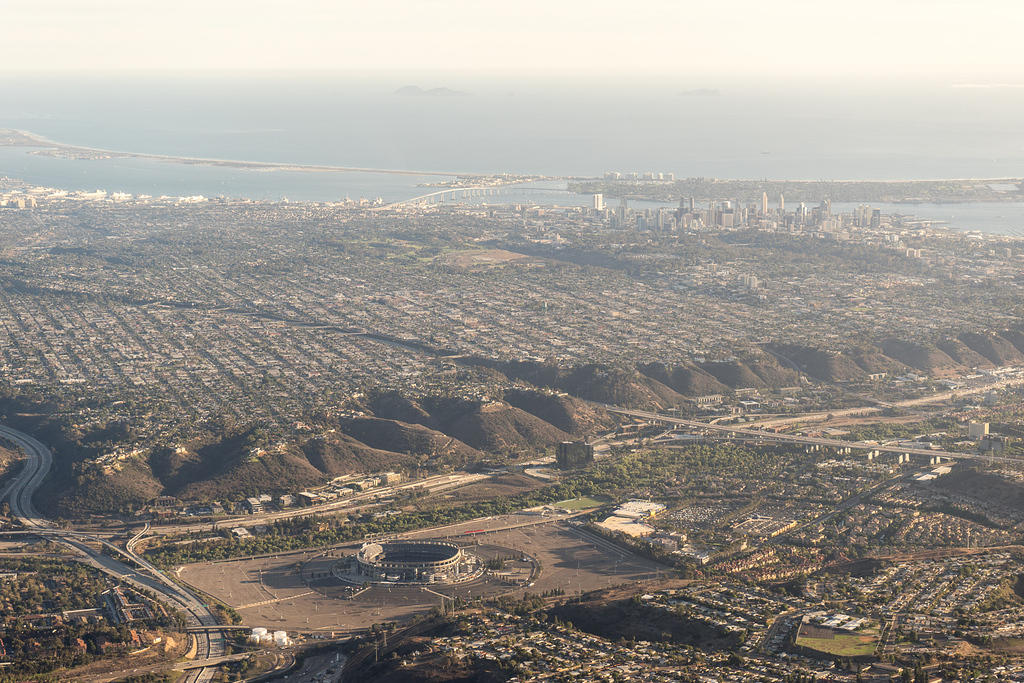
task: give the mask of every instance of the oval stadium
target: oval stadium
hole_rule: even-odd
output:
[[[380,543],[367,543],[362,546],[355,557],[358,574],[372,581],[433,582],[455,581],[468,570],[468,557],[457,544],[440,541],[389,541]]]

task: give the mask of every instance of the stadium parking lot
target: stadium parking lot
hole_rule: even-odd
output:
[[[403,620],[440,605],[446,597],[472,598],[481,595],[541,593],[559,588],[570,594],[651,578],[666,572],[666,568],[572,526],[572,522],[561,516],[549,517],[527,514],[515,514],[482,519],[448,527],[405,534],[406,538],[448,538],[466,546],[470,553],[478,542],[482,549],[495,546],[530,555],[538,561],[541,569],[532,587],[498,586],[492,581],[458,585],[394,586],[378,585],[365,591],[340,586],[328,573],[332,562],[359,549],[357,543],[330,549],[246,559],[186,565],[178,572],[181,579],[237,610],[246,625],[289,630],[341,633],[366,628],[375,623]]]

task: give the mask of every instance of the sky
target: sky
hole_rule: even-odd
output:
[[[0,72],[148,70],[434,70],[438,71],[626,74],[682,74],[715,77],[800,76],[945,79],[952,83],[1013,87],[1024,84],[1024,51],[1018,46],[1024,23],[1024,2],[1013,0],[523,0],[163,0],[0,0],[3,32],[0,42]]]

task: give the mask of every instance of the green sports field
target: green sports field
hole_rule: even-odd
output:
[[[556,507],[572,511],[574,512],[599,507],[610,502],[611,499],[586,496],[576,498],[563,501],[553,504]]]
[[[855,632],[846,632],[811,626],[804,624],[801,628],[796,640],[796,645],[827,654],[838,656],[863,656],[873,654],[878,642],[878,633],[874,630]]]

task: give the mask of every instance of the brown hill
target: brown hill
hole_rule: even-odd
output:
[[[957,338],[948,338],[937,342],[936,346],[961,366],[965,368],[989,368],[993,367],[993,363],[989,360],[969,347]]]
[[[104,497],[141,504],[158,495],[172,495],[183,500],[207,500],[260,493],[283,493],[321,484],[328,478],[344,474],[404,468],[416,464],[415,456],[370,447],[342,432],[328,432],[299,443],[273,442],[259,431],[251,429],[221,436],[211,433],[202,434],[181,448],[160,448],[154,450],[146,461],[126,461],[125,470],[131,477],[118,473],[94,476],[96,481],[88,481],[83,489],[96,501],[105,501]],[[87,506],[74,495],[64,505],[85,510]],[[109,510],[107,501],[90,508],[94,512]]]
[[[313,437],[302,443],[300,448],[311,465],[328,477],[333,477],[349,474],[401,469],[412,466],[416,459],[412,456],[372,448],[342,432],[326,433]]]
[[[483,402],[468,405],[464,402],[451,401],[436,407],[431,413],[440,430],[470,446],[483,451],[498,452],[516,451],[531,448],[542,448],[571,438],[568,433],[525,411],[501,401]]]
[[[561,388],[568,392],[583,398],[604,403],[638,407],[643,406],[664,407],[679,404],[684,400],[683,396],[664,384],[642,374],[635,369],[595,364],[574,367],[561,379]]]
[[[961,495],[969,496],[987,502],[1005,506],[1017,511],[1024,511],[1024,485],[996,474],[981,472],[965,468],[959,469],[948,475],[935,480],[934,485],[939,488]]]
[[[759,375],[755,373],[745,364],[734,359],[727,361],[711,361],[700,364],[701,369],[713,376],[721,383],[735,389],[744,388],[764,388],[769,387]]]
[[[662,383],[640,372],[636,368],[603,364],[586,364],[564,369],[551,364],[529,361],[499,362],[486,359],[472,359],[473,363],[498,370],[509,378],[525,381],[535,386],[556,389],[587,400],[633,407],[663,407],[677,404],[684,399],[680,394]]]
[[[505,392],[504,400],[511,405],[535,416],[563,431],[576,437],[581,437],[612,427],[617,421],[607,411],[565,394],[556,394],[524,389],[514,389]]]
[[[1018,351],[1024,354],[1024,330],[1018,329],[1009,329],[1001,332],[1000,336],[1011,343]]]
[[[856,365],[869,374],[886,373],[897,375],[907,372],[910,368],[901,362],[886,355],[876,348],[872,347],[859,347],[846,352]]]
[[[289,449],[283,452],[271,453],[255,458],[234,458],[213,477],[188,483],[179,490],[169,492],[180,499],[212,499],[231,496],[292,491],[321,483],[324,479],[324,473],[316,468],[301,451]]]
[[[972,351],[983,357],[996,366],[1014,365],[1024,361],[1024,355],[1011,342],[999,335],[992,333],[963,333],[958,336],[958,340],[964,344]]]
[[[865,379],[867,374],[850,356],[838,351],[823,350],[805,346],[791,345],[772,347],[773,351],[792,361],[806,374],[819,380],[827,382],[839,382],[856,381]]]
[[[933,345],[891,338],[883,341],[881,346],[884,354],[910,367],[922,372],[939,376],[945,376],[959,372],[963,369],[961,365],[942,350]]]
[[[376,394],[368,402],[368,408],[375,416],[399,421],[412,424],[428,424],[430,420],[430,414],[415,401],[404,396],[397,391]]]
[[[555,389],[561,388],[561,380],[564,372],[557,365],[533,361],[515,361],[503,362],[480,358],[476,358],[469,361],[475,364],[494,369],[502,373],[509,378],[522,380],[538,387],[545,387]]]
[[[353,418],[342,422],[340,426],[345,433],[369,447],[385,451],[425,456],[429,458],[443,458],[449,462],[466,462],[482,456],[480,452],[452,437],[420,424],[411,424],[397,420],[377,418]],[[429,418],[426,411],[421,411]]]
[[[41,507],[60,516],[75,517],[84,515],[127,512],[150,501],[161,493],[162,486],[152,475],[145,463],[138,461],[121,462],[119,470],[106,474],[96,471],[80,474],[63,482],[64,485],[51,492],[46,501],[36,501],[42,503]]]
[[[685,396],[700,396],[728,392],[729,388],[709,373],[694,365],[680,365],[668,367],[661,363],[650,363],[637,367],[641,372],[648,377],[668,387],[679,394]]]
[[[758,350],[753,356],[743,359],[747,366],[769,387],[776,388],[794,386],[799,384],[800,373],[795,369],[781,363],[778,359],[771,355]]]
[[[570,622],[578,629],[611,640],[626,638],[659,642],[683,643],[704,648],[729,648],[738,642],[737,637],[707,623],[652,605],[631,599],[608,600],[602,592],[585,595],[579,602],[567,602],[551,608],[548,614],[565,622]]]

